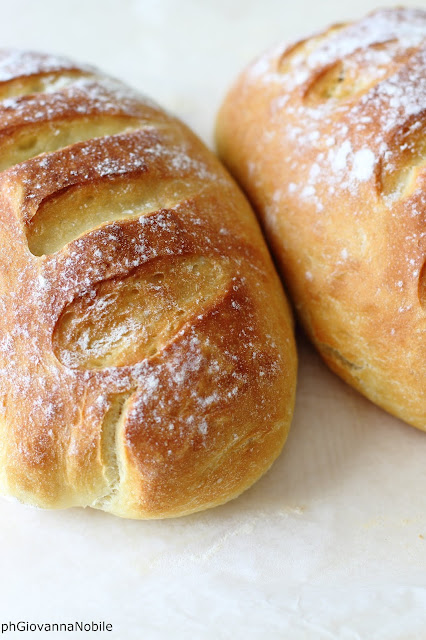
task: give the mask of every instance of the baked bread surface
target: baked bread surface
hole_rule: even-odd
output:
[[[378,405],[416,427],[426,429],[426,50],[426,11],[412,9],[379,10],[356,23],[336,25],[322,33],[288,46],[278,46],[255,61],[238,79],[221,108],[217,124],[217,142],[220,156],[246,191],[255,206],[305,328],[321,354],[332,369]]]
[[[238,495],[270,467],[286,440],[294,405],[296,361],[292,321],[282,289],[250,206],[220,163],[187,127],[117,81],[63,59],[29,52],[3,52],[0,56],[0,372],[0,492],[39,507],[93,506],[123,517],[148,518],[182,515],[219,504]]]

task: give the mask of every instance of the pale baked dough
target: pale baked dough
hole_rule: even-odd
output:
[[[0,492],[39,507],[92,506],[124,517],[145,518],[176,516],[218,505],[238,495],[268,469],[284,445],[293,411],[296,374],[296,358],[291,317],[284,294],[254,216],[241,192],[211,152],[179,121],[116,81],[62,59],[31,53],[3,52],[0,59]]]
[[[377,404],[416,427],[426,429],[426,97],[426,11],[412,9],[380,10],[354,24],[338,25],[296,44],[279,46],[254,62],[237,80],[220,111],[217,126],[217,141],[220,155],[249,195],[259,214],[279,266],[287,282],[303,324],[325,361],[333,370]]]

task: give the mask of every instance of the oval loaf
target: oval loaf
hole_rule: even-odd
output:
[[[273,250],[307,332],[330,367],[371,400],[416,427],[426,429],[426,11],[410,9],[379,10],[357,23],[338,25],[291,46],[279,46],[260,58],[241,75],[222,107],[218,118],[217,138],[220,155],[247,192],[258,211]]]
[[[251,485],[276,459],[287,436],[294,403],[296,360],[292,322],[282,289],[250,206],[219,162],[187,127],[141,96],[95,70],[47,55],[8,51],[0,54],[0,492],[32,505],[49,508],[92,506],[123,517],[148,518],[182,515],[226,502]]]

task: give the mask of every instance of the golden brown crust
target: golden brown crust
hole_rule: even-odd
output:
[[[0,58],[0,97],[16,93],[0,103],[0,208],[0,308],[0,451],[2,492],[41,507],[93,506],[124,517],[147,518],[180,515],[213,506],[235,497],[265,472],[282,448],[288,432],[294,404],[296,359],[290,311],[250,207],[220,163],[184,125],[116,82],[60,59],[7,54]]]
[[[413,425],[426,430],[426,220],[425,125],[426,112],[426,11],[410,9],[381,10],[351,25],[339,25],[291,47],[279,47],[257,60],[243,73],[227,97],[218,117],[217,136],[220,155],[250,196],[255,205],[307,331],[330,367],[374,402]]]

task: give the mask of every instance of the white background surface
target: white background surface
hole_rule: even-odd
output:
[[[104,620],[115,625],[113,633],[83,635],[93,637],[136,640],[172,638],[205,639],[422,640],[426,638],[426,436],[385,414],[330,374],[304,340],[300,339],[300,371],[296,414],[287,447],[270,472],[239,499],[214,510],[177,520],[138,522],[120,520],[96,511],[42,512],[0,500],[0,621],[62,622]],[[180,0],[62,1],[0,0],[1,45],[59,52],[97,65],[147,93],[185,120],[211,145],[215,113],[231,80],[252,57],[280,39],[292,39],[333,22],[359,17],[381,4],[365,0],[260,0]],[[15,633],[1,637],[84,637],[74,634]],[[425,0],[415,3],[426,7]]]

